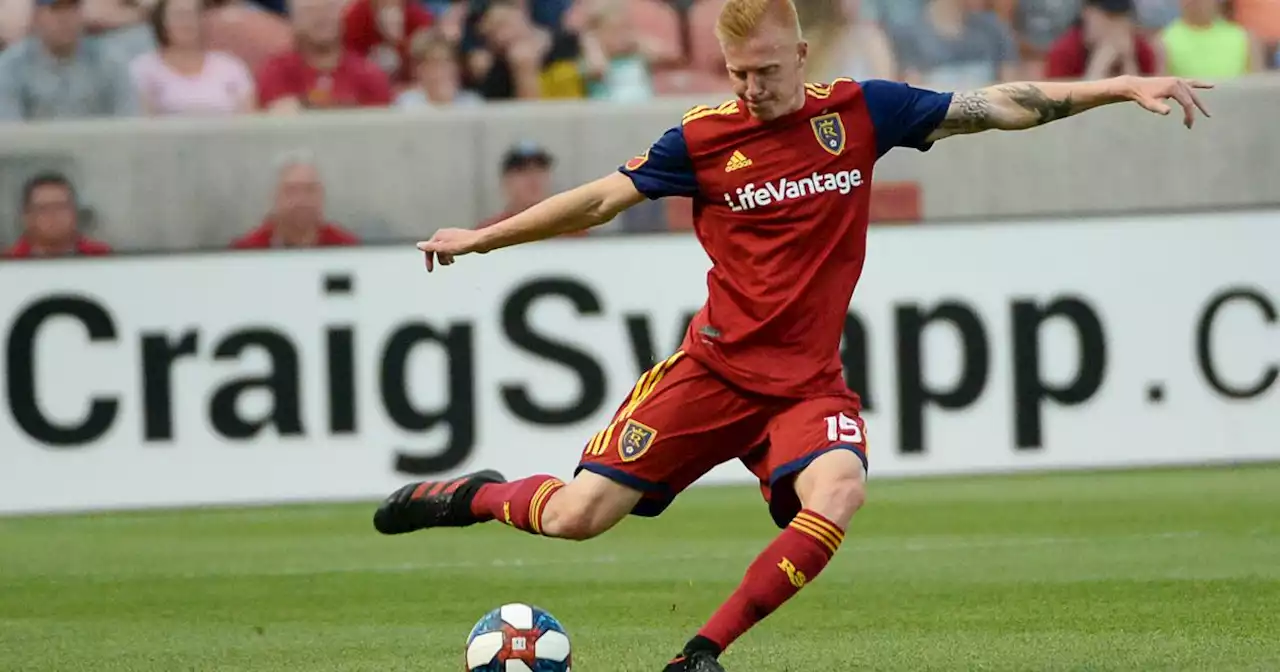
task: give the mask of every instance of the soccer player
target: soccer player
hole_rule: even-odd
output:
[[[720,463],[738,459],[758,477],[773,520],[783,530],[747,569],[740,586],[666,667],[667,672],[720,672],[719,653],[817,577],[842,543],[847,525],[866,497],[867,439],[858,397],[845,386],[838,354],[843,322],[864,263],[871,179],[876,160],[896,146],[926,150],[938,139],[992,129],[1025,130],[1105,105],[1129,100],[1156,114],[1170,114],[1169,98],[1181,106],[1187,128],[1204,109],[1194,90],[1210,85],[1182,79],[1125,77],[1078,83],[1014,83],[955,93],[934,92],[886,81],[804,83],[806,51],[792,0],[726,0],[716,28],[737,98],[716,107],[695,107],[646,151],[606,177],[564,192],[485,230],[442,229],[420,244],[428,272],[467,253],[482,253],[597,226],[646,199],[685,195],[695,199],[695,231],[711,260],[707,302],[690,326],[680,350],[643,375],[608,425],[587,442],[571,483],[544,474],[508,482],[496,471],[481,471],[449,481],[410,483],[389,496],[373,516],[376,529],[387,535],[496,520],[532,534],[582,540],[604,533],[627,515],[656,516],[684,489]]]

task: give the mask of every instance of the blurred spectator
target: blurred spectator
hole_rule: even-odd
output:
[[[889,39],[880,26],[863,15],[864,0],[813,0],[798,7],[805,34],[810,43],[809,58],[809,71],[816,80],[828,82],[838,77],[848,77],[856,80],[879,79],[896,79],[898,74],[896,62]]]
[[[893,41],[904,79],[914,84],[940,90],[958,90],[983,86],[999,81],[1016,79],[1018,59],[1017,45],[1011,30],[992,12],[974,8],[983,4],[966,0],[931,0],[920,22],[894,30]]]
[[[654,96],[651,63],[664,57],[660,46],[645,43],[630,24],[624,0],[593,0],[584,19],[581,42],[584,53],[584,67],[589,98],[626,102],[646,100]]]
[[[272,208],[260,226],[232,243],[234,249],[258,249],[280,247],[318,247],[356,245],[359,241],[354,234],[325,219],[324,185],[313,159],[305,153],[287,155],[281,160]]]
[[[253,78],[244,63],[231,54],[206,50],[201,12],[203,0],[160,0],[154,9],[152,23],[160,50],[139,56],[129,65],[144,111],[153,115],[210,114],[226,114],[252,111],[256,105]]]
[[[257,72],[267,60],[293,47],[293,36],[291,26],[287,20],[279,15],[264,10],[244,0],[210,0],[210,5],[205,10],[203,18],[207,50],[227,52],[242,60],[252,72]]]
[[[94,37],[105,51],[118,61],[127,64],[138,56],[155,50],[157,46],[149,17],[156,0],[83,0],[84,6],[83,16],[86,32]]]
[[[34,3],[29,0],[5,0],[0,3],[0,49],[17,43],[25,37],[30,26],[33,7]]]
[[[68,178],[57,172],[46,172],[32,177],[24,184],[22,197],[24,230],[21,238],[5,252],[5,256],[12,258],[43,257],[74,255],[101,255],[111,253],[111,248],[107,244],[84,236],[80,231],[78,205],[74,187]]]
[[[472,105],[484,103],[483,98],[473,92],[461,88],[461,70],[455,48],[440,30],[433,29],[417,32],[411,41],[409,55],[416,81],[414,86],[402,92],[396,99],[396,106],[403,109],[420,109],[461,105]]]
[[[1012,24],[1019,42],[1020,54],[1026,70],[1025,77],[1035,79],[1043,76],[1044,62],[1050,48],[1077,22],[1082,6],[1082,0],[1018,0],[1012,11]]]
[[[84,37],[82,11],[79,0],[36,0],[32,35],[0,54],[0,120],[41,120],[133,115],[138,112],[138,103],[126,65],[116,60],[104,51],[99,43]]]
[[[409,41],[416,32],[433,26],[433,16],[415,0],[352,0],[346,7],[343,22],[343,41],[348,50],[372,60],[396,84],[406,84],[413,81],[414,75],[409,52]]]
[[[518,214],[551,196],[553,158],[545,148],[533,142],[524,141],[511,146],[504,156],[501,168],[505,205],[502,212],[480,223],[476,228],[485,228]],[[577,236],[586,235],[586,230],[567,235]]]
[[[262,108],[278,112],[295,112],[306,109],[391,105],[392,94],[388,76],[369,60],[345,49],[342,42],[341,8],[339,0],[291,0],[290,5],[295,44],[291,50],[280,54],[267,61],[258,72],[258,91]]]
[[[585,94],[585,85],[580,66],[582,50],[578,37],[559,29],[551,29],[534,24],[517,0],[491,0],[479,15],[477,26],[482,42],[466,53],[467,73],[476,90],[489,100],[553,98],[582,98]]]
[[[1280,3],[1275,0],[1232,0],[1232,18],[1243,26],[1257,39],[1261,41],[1265,52],[1269,52],[1274,59],[1272,66],[1280,69],[1280,51],[1276,50],[1280,43]]]
[[[1135,17],[1133,0],[1086,0],[1076,24],[1052,46],[1046,58],[1045,77],[1053,79],[1091,79],[1128,74],[1155,75],[1163,70],[1156,50],[1148,39],[1140,33]]]
[[[1165,53],[1168,73],[1174,76],[1203,79],[1219,79],[1236,77],[1265,68],[1261,43],[1253,39],[1242,26],[1225,18],[1220,12],[1221,0],[1182,0],[1183,10],[1180,18],[1171,23],[1160,33],[1159,37]]]

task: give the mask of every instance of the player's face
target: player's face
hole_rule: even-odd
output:
[[[804,66],[807,54],[807,44],[797,40],[794,31],[773,23],[767,23],[746,39],[722,45],[728,71],[737,95],[746,103],[749,112],[758,119],[768,121],[794,111],[803,101]]]

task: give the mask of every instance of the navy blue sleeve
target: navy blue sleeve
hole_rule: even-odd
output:
[[[629,161],[618,169],[632,180],[638,190],[651,200],[669,196],[695,196],[698,191],[694,168],[681,127],[674,127],[661,136],[646,152]]]
[[[944,120],[952,99],[952,93],[941,93],[913,87],[903,83],[880,80],[870,80],[861,83],[866,103],[876,135],[878,156],[882,156],[895,147],[904,147],[927,151],[933,145],[926,139]]]

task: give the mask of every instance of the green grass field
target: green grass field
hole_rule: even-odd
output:
[[[585,672],[656,672],[736,584],[745,566],[775,533],[754,488],[704,488],[688,493],[660,520],[630,519],[601,540],[578,543],[531,538],[496,524],[383,539],[371,529],[371,504],[0,519],[0,670],[172,672],[192,671],[459,671],[465,634],[483,612],[506,601],[528,601],[561,617],[574,640],[576,669]],[[854,522],[843,550],[822,576],[766,623],[751,632],[722,659],[731,672],[815,672],[823,670],[1280,670],[1280,466],[1242,468],[872,482],[870,503]]]

